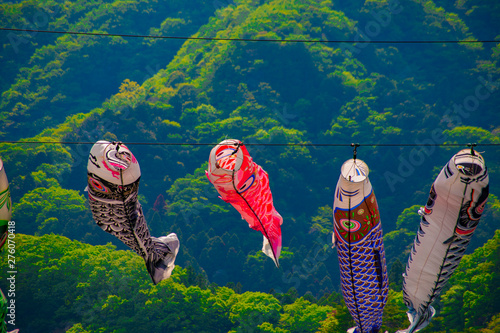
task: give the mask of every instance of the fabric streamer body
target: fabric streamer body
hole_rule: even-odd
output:
[[[4,320],[7,314],[7,300],[1,289],[0,290],[0,333],[5,333],[6,331],[6,324]]]
[[[161,280],[169,278],[175,266],[174,262],[179,249],[179,242],[175,232],[163,237],[156,238],[151,236],[140,204],[138,200],[138,188],[141,174],[139,164],[133,154],[124,144],[104,141],[99,141],[91,149],[87,170],[88,174],[88,197],[90,206],[95,222],[105,231],[113,235],[141,256],[145,261],[147,269],[154,283],[158,284]]]
[[[214,186],[219,194],[221,199],[230,204],[240,213],[243,219],[247,221],[249,227],[262,233],[264,238],[262,251],[273,260],[278,267],[282,245],[281,226],[283,220],[280,214],[275,209],[269,183],[268,174],[252,160],[246,148],[239,140],[229,139],[221,142],[211,150],[208,168],[206,174],[209,180]]]
[[[8,179],[4,167],[3,162],[0,158],[0,251],[7,241],[9,232],[9,228],[8,227],[12,217],[12,205],[10,192],[9,187]],[[1,289],[0,292],[0,333],[7,333],[7,327],[5,321],[7,315],[8,305],[7,299]],[[20,331],[16,329],[8,333],[16,333]]]
[[[7,239],[8,231],[8,224],[11,219],[12,215],[12,205],[10,192],[9,187],[8,179],[4,167],[3,162],[0,158],[0,250],[5,243]]]
[[[370,182],[368,178],[369,168],[363,161],[352,159],[347,161],[342,165],[340,177],[336,187],[333,208],[334,225],[333,242],[336,246],[339,260],[342,292],[346,304],[357,326],[347,332],[360,333],[378,333],[382,323],[383,310],[387,300],[388,288],[388,280],[382,230],[377,202]]]
[[[409,309],[407,314],[411,325],[406,329],[397,332],[408,333],[416,332],[427,326],[434,315],[435,311],[431,304],[439,294],[459,264],[478,224],[486,203],[489,191],[489,181],[488,172],[483,157],[477,152],[472,153],[471,149],[464,149],[454,155],[444,167],[432,185],[426,206],[420,209],[421,220],[419,229],[414,241],[404,275],[403,294],[405,302]]]
[[[4,294],[0,288],[0,333],[18,333],[20,329],[17,329],[7,332],[7,329],[6,324],[4,320],[7,315],[8,311],[8,302]]]

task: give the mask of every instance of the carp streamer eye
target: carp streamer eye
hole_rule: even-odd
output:
[[[343,219],[340,220],[340,225],[345,231],[354,232],[358,231],[360,229],[361,225],[361,223],[355,220]]]
[[[239,192],[240,194],[243,193],[249,189],[253,184],[255,180],[255,175],[251,175],[244,183],[239,189]]]

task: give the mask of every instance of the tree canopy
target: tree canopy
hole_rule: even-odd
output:
[[[367,162],[380,210],[391,289],[383,323],[389,332],[403,328],[405,319],[400,280],[420,219],[416,211],[425,205],[432,182],[451,156],[471,142],[484,157],[490,174],[490,197],[467,253],[437,304],[438,313],[428,332],[495,332],[498,326],[496,250],[500,212],[498,176],[500,172],[498,105],[500,96],[500,45],[479,41],[496,40],[500,26],[500,4],[479,0],[457,1],[365,1],[262,0],[206,1],[107,0],[103,1],[19,0],[0,4],[0,17],[6,28],[199,38],[183,39],[113,37],[2,30],[0,124],[0,155],[8,176],[13,204],[19,266],[17,305],[21,332],[125,332],[129,327],[150,332],[246,332],[341,332],[354,325],[341,298],[337,254],[331,247],[333,194],[342,163],[353,156],[352,143],[359,143],[356,157]],[[142,168],[139,196],[151,233],[157,237],[175,231],[182,245],[172,279],[155,287],[150,284],[140,259],[95,224],[86,201],[86,166],[91,143],[101,139],[129,143]],[[250,230],[235,210],[220,199],[204,174],[211,146],[228,137],[244,141],[253,159],[268,173],[275,206],[283,218],[283,247],[279,270],[259,251],[263,236]],[[209,40],[202,38],[231,38],[239,41]]]

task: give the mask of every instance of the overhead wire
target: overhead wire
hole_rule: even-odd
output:
[[[188,36],[139,35],[112,33],[88,32],[66,31],[59,31],[32,29],[25,29],[0,27],[0,30],[7,31],[30,32],[58,34],[64,34],[83,35],[107,37],[142,38],[167,39],[188,40],[227,41],[252,42],[274,42],[297,43],[357,43],[364,44],[368,43],[379,44],[429,44],[438,43],[442,44],[475,43],[497,43],[500,41],[492,40],[414,40],[361,40],[357,41],[353,40],[323,40],[289,39],[284,40],[276,39],[261,39],[239,38],[202,37]],[[244,143],[248,146],[304,146],[331,147],[352,146],[352,143],[341,143],[337,144],[333,143]],[[218,144],[216,143],[206,143],[190,142],[182,143],[160,142],[129,142],[128,145],[146,145],[169,146],[210,146]],[[366,143],[359,146],[366,146],[379,147],[383,146],[406,147],[429,146],[463,146],[470,145],[470,143],[460,144],[449,143],[445,144],[396,144]],[[64,144],[68,145],[87,144],[93,144],[96,142],[56,141],[6,141],[0,140],[0,143],[19,144]],[[490,143],[482,143],[481,146],[500,146],[500,144]]]
[[[292,43],[333,43],[364,44],[448,44],[471,43],[499,43],[500,41],[496,40],[337,40],[305,39],[260,39],[246,38],[212,37],[180,36],[151,35],[131,34],[96,32],[62,31],[31,29],[27,29],[0,27],[0,31],[6,31],[29,32],[38,33],[61,34],[81,35],[107,37],[140,38],[165,39],[180,40],[195,40],[218,41],[254,42],[269,42]]]
[[[500,143],[418,143],[355,143],[313,143],[309,142],[295,143],[265,143],[251,142],[247,143],[243,142],[244,146],[294,146],[317,147],[351,147],[355,146],[359,147],[363,146],[368,147],[420,147],[424,146],[443,147],[465,147],[474,145],[474,147],[481,146],[500,146]],[[220,143],[204,142],[132,142],[134,141],[125,143],[126,145],[161,146],[214,146]],[[91,145],[95,144],[95,141],[37,141],[33,140],[19,141],[14,141],[0,140],[0,144],[4,143],[9,144],[48,144],[81,145]]]

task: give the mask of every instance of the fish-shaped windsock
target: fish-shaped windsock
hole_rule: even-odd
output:
[[[341,174],[336,187],[333,206],[334,230],[332,242],[336,245],[339,261],[342,293],[347,307],[357,326],[347,330],[353,333],[378,333],[381,326],[383,310],[387,300],[388,288],[388,280],[382,230],[377,202],[370,182],[368,178],[369,169],[365,162],[358,159],[350,159],[341,166]]]
[[[0,250],[6,242],[8,235],[8,227],[11,220],[12,214],[12,205],[9,187],[8,179],[5,172],[3,162],[0,158]],[[7,300],[1,289],[0,292],[0,333],[7,332],[6,324],[4,320],[7,315],[8,305]],[[16,329],[8,333],[16,333],[20,330]]]
[[[18,333],[20,329],[17,329],[7,332],[7,327],[5,322],[4,319],[7,315],[8,307],[12,307],[12,304],[9,305],[7,299],[1,289],[0,291],[0,333]]]
[[[9,187],[8,179],[4,167],[3,162],[0,158],[0,250],[5,243],[7,239],[8,233],[8,223],[10,222],[12,215],[12,205],[10,192]]]
[[[430,193],[426,206],[418,210],[421,217],[420,226],[411,251],[404,275],[403,292],[404,300],[409,309],[408,314],[410,325],[406,330],[397,331],[401,333],[409,333],[416,332],[427,326],[434,315],[435,311],[431,304],[441,291],[460,262],[477,226],[484,209],[489,191],[489,178],[484,159],[480,154],[469,149],[464,149],[454,155],[441,171],[431,187]]]
[[[252,160],[246,148],[239,140],[229,139],[221,142],[212,149],[210,155],[208,169],[206,173],[209,180],[219,193],[221,199],[230,204],[241,214],[242,218],[248,222],[250,228],[260,231],[263,235],[263,246],[262,251],[274,261],[279,268],[279,259],[282,246],[281,225],[283,221],[282,217],[275,209],[269,184],[268,174]]]
[[[5,333],[6,331],[6,324],[4,320],[7,314],[8,302],[6,298],[1,289],[0,290],[0,333]]]
[[[174,262],[179,249],[179,241],[175,233],[157,238],[151,236],[140,204],[138,200],[138,194],[139,182],[141,174],[139,164],[130,150],[121,142],[98,141],[92,148],[90,152],[87,170],[88,174],[88,184],[87,188],[90,207],[95,221],[103,230],[115,236],[137,253],[145,260],[147,269],[154,283],[158,284],[161,280],[169,278],[175,266]]]

